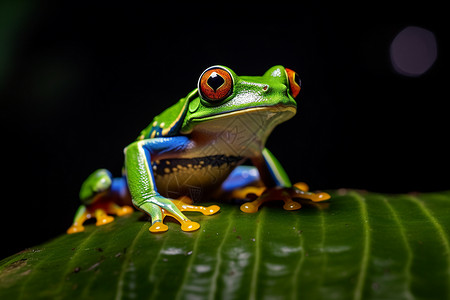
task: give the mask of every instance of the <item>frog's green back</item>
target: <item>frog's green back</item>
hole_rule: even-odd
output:
[[[138,140],[147,139],[157,137],[164,137],[177,135],[182,124],[188,108],[189,103],[191,98],[197,95],[197,88],[189,94],[184,98],[181,99],[176,103],[162,112],[162,113],[155,117],[152,121],[139,135]]]

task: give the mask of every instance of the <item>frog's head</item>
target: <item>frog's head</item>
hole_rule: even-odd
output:
[[[295,72],[282,66],[275,66],[266,71],[263,76],[238,76],[230,69],[224,66],[217,65],[206,69],[201,75],[198,81],[198,88],[188,95],[189,104],[181,129],[181,133],[189,133],[199,124],[213,124],[219,120],[241,118],[248,115],[253,121],[256,115],[260,126],[268,135],[275,126],[293,117],[296,112],[296,103],[294,99],[300,92],[301,84],[299,77]]]

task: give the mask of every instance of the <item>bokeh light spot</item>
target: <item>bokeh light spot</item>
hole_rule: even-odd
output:
[[[391,62],[395,71],[405,76],[416,77],[421,75],[427,71],[434,63],[437,57],[437,45],[435,35],[430,31],[420,27],[412,26],[408,26],[397,34],[391,44],[390,51]]]

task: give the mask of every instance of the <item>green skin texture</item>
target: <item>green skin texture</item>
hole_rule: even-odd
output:
[[[184,220],[188,220],[179,209],[173,204],[171,200],[160,195],[157,191],[151,164],[154,158],[146,155],[145,146],[162,137],[170,137],[185,136],[189,138],[191,133],[201,124],[213,125],[228,114],[239,111],[241,115],[256,108],[276,108],[278,114],[283,115],[278,123],[283,122],[293,116],[296,110],[296,103],[290,92],[288,76],[284,67],[280,66],[271,67],[263,76],[238,76],[229,68],[222,66],[214,66],[227,70],[233,77],[233,91],[226,99],[213,104],[201,98],[197,88],[152,120],[149,126],[142,131],[137,141],[125,148],[125,168],[129,190],[131,194],[133,203],[136,207],[152,217],[152,223],[161,222],[163,218],[161,208]],[[272,130],[277,124],[267,127],[267,132],[262,132],[262,143],[258,153],[249,157],[256,166],[265,185],[269,187],[279,185],[286,187],[292,186],[288,177],[278,161],[264,146],[265,141]],[[180,151],[176,149],[166,154],[175,156]],[[195,144],[192,145],[187,151],[195,151]],[[209,142],[213,143],[217,136],[212,136]]]

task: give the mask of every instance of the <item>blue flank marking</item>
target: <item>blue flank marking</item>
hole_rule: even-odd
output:
[[[236,189],[244,187],[249,185],[260,179],[260,177],[257,168],[253,166],[238,166],[231,172],[227,179],[223,182],[222,186],[222,190],[226,192],[230,192]]]
[[[174,152],[181,151],[186,148],[189,143],[189,138],[182,136],[178,136],[174,137],[167,137],[155,138],[147,140],[143,143],[142,147],[143,147],[147,162],[151,177],[151,182],[153,186],[154,191],[157,192],[157,188],[155,182],[155,180],[151,163],[151,154],[161,154],[169,152]]]
[[[112,193],[116,194],[116,193],[120,195],[121,196],[125,196],[127,192],[128,186],[127,187],[127,182],[125,177],[119,177],[117,178],[113,178],[112,180],[111,189]]]
[[[189,143],[189,138],[185,136],[177,136],[175,137],[165,137],[155,138],[147,140],[143,146],[144,150],[150,154],[161,154],[169,152],[175,152],[180,151],[186,148]],[[149,156],[148,158],[148,162],[150,162]]]

